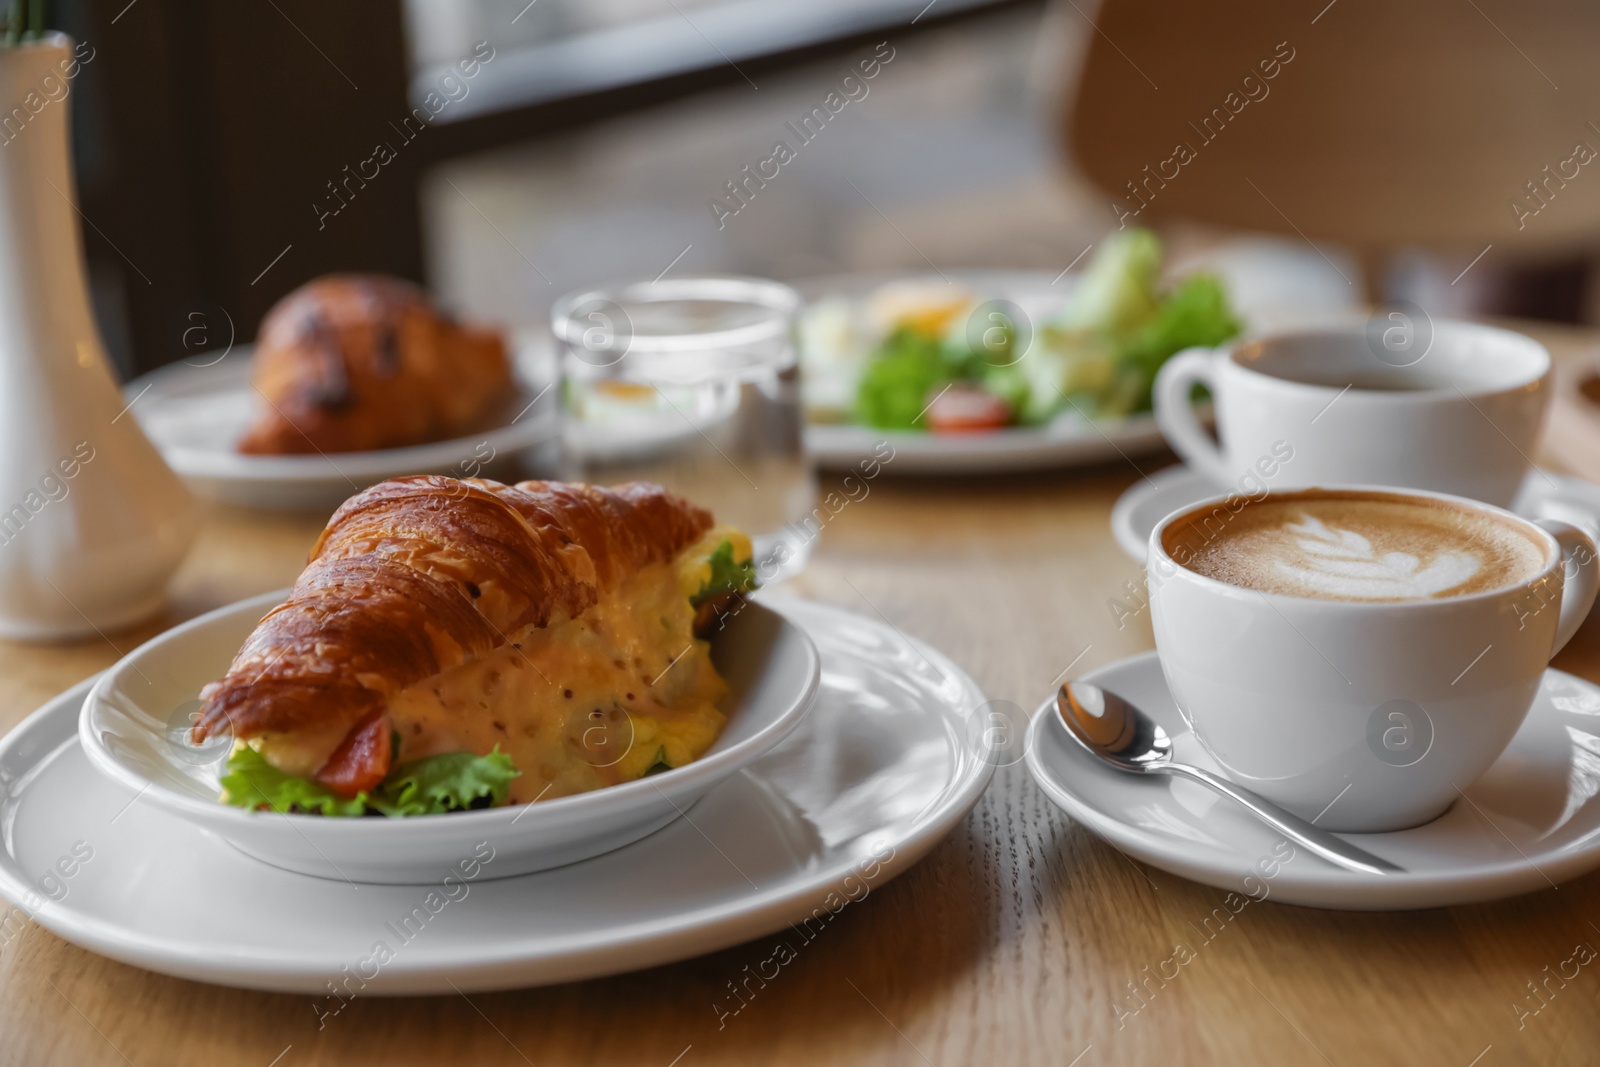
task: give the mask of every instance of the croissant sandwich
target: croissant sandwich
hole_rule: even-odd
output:
[[[634,779],[693,761],[713,745],[725,721],[716,704],[727,692],[698,628],[754,586],[749,539],[737,530],[715,526],[711,514],[656,486],[637,482],[608,489],[552,482],[501,483],[414,475],[384,482],[351,497],[331,518],[287,600],[261,620],[222,679],[205,687],[192,741],[229,734],[235,745],[222,781],[225,802],[249,808],[337,815],[434,813],[566,796]]]
[[[252,362],[252,379],[260,411],[237,444],[239,452],[273,454],[353,452],[411,445],[466,435],[487,426],[513,402],[511,369],[499,334],[462,326],[436,312],[421,289],[399,279],[370,275],[333,275],[314,280],[284,297],[264,318]]]

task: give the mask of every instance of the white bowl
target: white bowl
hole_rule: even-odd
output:
[[[508,877],[568,864],[628,845],[676,819],[705,793],[775,747],[799,725],[816,698],[821,660],[810,638],[781,615],[756,603],[747,604],[713,640],[712,657],[731,688],[721,706],[729,720],[717,742],[699,761],[637,781],[534,804],[429,816],[346,818],[250,811],[218,802],[218,779],[231,743],[224,740],[199,750],[186,742],[202,686],[224,674],[234,654],[263,615],[285,598],[281,590],[216,610],[150,640],[106,672],[87,696],[79,720],[80,740],[92,763],[102,772],[149,801],[211,831],[240,850],[277,867],[319,877],[390,884],[434,884],[472,856],[475,843],[489,840],[497,851],[492,877]]]

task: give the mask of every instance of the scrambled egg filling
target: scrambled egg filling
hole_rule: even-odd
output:
[[[443,672],[392,697],[387,708],[400,745],[394,763],[450,752],[488,753],[498,745],[521,773],[511,784],[510,803],[525,803],[580,793],[640,778],[651,771],[684,765],[702,756],[721,733],[726,718],[717,706],[728,688],[711,663],[709,643],[694,636],[695,608],[691,601],[711,579],[710,555],[724,541],[731,542],[735,561],[750,559],[750,539],[739,531],[719,527],[670,563],[644,568],[579,616],[513,634],[507,644],[478,659]],[[313,730],[256,739],[252,744],[282,771],[309,777],[341,739],[330,732]]]

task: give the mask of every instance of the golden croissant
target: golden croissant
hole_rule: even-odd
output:
[[[652,484],[610,487],[532,481],[510,486],[490,481],[414,475],[381,483],[350,498],[334,513],[286,601],[261,620],[222,679],[205,687],[192,741],[225,733],[259,773],[223,783],[246,781],[261,796],[224,797],[243,806],[350,813],[330,798],[380,797],[397,772],[449,754],[508,759],[516,777],[495,801],[527,802],[590,790],[693,761],[715,742],[725,720],[716,703],[727,691],[695,622],[753,586],[749,539],[736,530],[715,527],[710,513]],[[412,770],[412,794],[432,780],[426,770]]]
[[[264,317],[252,363],[252,382],[260,412],[237,443],[240,452],[273,454],[350,452],[404,446],[462,436],[490,425],[512,402],[513,379],[501,337],[495,333],[461,326],[437,313],[422,290],[399,279],[370,275],[333,275],[313,280],[285,297]]]

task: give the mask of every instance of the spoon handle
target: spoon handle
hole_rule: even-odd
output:
[[[1167,763],[1152,768],[1192,779],[1235,800],[1291,840],[1336,865],[1363,873],[1380,874],[1403,873],[1404,869],[1355,846],[1272,803],[1264,798],[1226,779],[1197,767],[1176,763]]]

